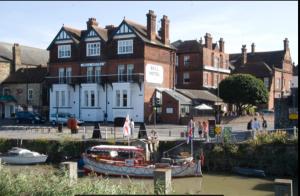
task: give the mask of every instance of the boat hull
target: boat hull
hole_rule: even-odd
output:
[[[43,163],[46,162],[48,156],[46,155],[42,155],[38,156],[29,157],[15,156],[0,156],[0,157],[2,160],[4,162],[8,164],[22,165],[33,164]]]
[[[263,170],[261,170],[246,168],[234,167],[233,170],[235,173],[246,176],[262,177],[265,177],[266,176]]]
[[[126,165],[119,166],[111,164],[104,163],[96,161],[87,157],[83,157],[85,171],[90,172],[112,176],[126,176],[140,178],[153,178],[153,174],[155,169],[155,165],[143,166],[124,166]],[[191,164],[186,164],[178,166],[170,166],[172,178],[173,177],[185,177],[202,176],[202,173],[198,174],[196,173],[197,165],[194,163],[189,163]]]

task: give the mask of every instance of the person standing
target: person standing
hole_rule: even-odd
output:
[[[198,130],[199,138],[202,138],[203,137],[202,133],[203,135],[203,126],[201,122],[202,121],[198,121]]]
[[[256,132],[260,130],[260,126],[259,122],[255,116],[253,122],[252,120],[252,124],[251,127],[252,125],[253,135],[253,139],[257,138],[256,137]]]
[[[194,139],[194,134],[195,124],[193,120],[193,118],[191,118],[188,124],[188,129],[187,129],[189,133],[191,131],[192,132],[191,137],[192,135]]]
[[[262,115],[262,127],[265,132],[267,128],[267,122]]]
[[[132,118],[131,118],[130,122],[131,136],[133,139],[134,135],[134,122]]]

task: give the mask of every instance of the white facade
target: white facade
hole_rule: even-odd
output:
[[[85,83],[76,85],[74,86],[66,84],[53,84],[52,89],[50,89],[50,111],[49,115],[64,112],[72,114],[77,118],[90,122],[104,121],[105,113],[107,113],[107,121],[114,121],[114,118],[119,117],[126,117],[127,113],[135,122],[144,122],[144,87],[142,83],[140,87],[137,83],[119,82],[121,83],[104,84],[104,86],[94,83]]]

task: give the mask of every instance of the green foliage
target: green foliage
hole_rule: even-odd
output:
[[[286,144],[288,141],[288,136],[286,132],[287,131],[278,130],[274,132],[263,131],[256,134],[256,139],[253,141],[251,142],[255,142],[257,144]]]
[[[127,186],[119,184],[114,184],[107,179],[95,178],[88,178],[78,179],[78,182],[71,183],[67,175],[56,175],[53,170],[49,170],[48,172],[36,174],[36,171],[23,171],[14,175],[10,170],[3,167],[0,173],[0,195],[8,195],[13,196],[24,195],[41,196],[45,195],[50,196],[64,196],[80,194],[145,194],[149,194],[144,185],[140,183],[138,184],[130,184],[130,186]]]
[[[258,79],[251,75],[247,74],[235,74],[228,77],[220,82],[219,87],[220,96],[224,101],[228,103],[234,104],[239,108],[240,112],[248,107],[255,105],[267,103],[268,99],[268,92],[265,86],[264,85],[262,80]]]

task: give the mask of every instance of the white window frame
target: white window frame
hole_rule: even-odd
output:
[[[276,84],[275,88],[278,89],[280,89],[281,85],[281,79],[280,78],[276,78]]]
[[[59,107],[59,91],[55,91],[55,103],[56,107]]]
[[[213,60],[214,58],[214,62],[213,66],[217,68],[220,68],[220,61],[218,57],[214,57]]]
[[[66,35],[68,34],[64,31],[61,31],[57,38],[58,40],[69,39],[70,39],[69,35]]]
[[[128,107],[128,94],[127,90],[123,90],[122,93],[122,107]]]
[[[33,100],[33,89],[28,89],[28,99],[29,101]]]
[[[58,72],[59,71],[58,75],[59,77],[59,82],[60,84],[64,83],[64,79],[65,75],[64,72],[65,74],[65,69],[63,68],[59,68]]]
[[[91,43],[87,43],[86,46],[86,55],[89,56],[100,56],[101,50],[101,43],[99,42],[93,42]]]
[[[87,75],[87,83],[92,83],[93,81],[93,67],[87,67],[87,73],[86,71]]]
[[[95,92],[96,91],[92,90],[90,92],[90,107],[95,107],[96,105],[96,97]]]
[[[121,91],[120,90],[116,90],[116,107],[120,107],[121,105]]]
[[[89,101],[88,90],[84,90],[83,96],[84,96],[83,102],[84,100],[83,105],[84,107],[88,107],[89,105],[88,101],[89,103],[88,99]]]
[[[203,75],[203,82],[204,86],[208,86],[208,75],[210,75],[206,72],[204,72]]]
[[[132,54],[133,52],[133,39],[128,39],[124,40],[118,40],[118,54]]]
[[[65,44],[67,45],[58,45],[58,58],[70,58],[71,56],[71,45],[69,44]]]
[[[125,65],[118,65],[118,82],[123,82],[124,81],[125,69]]]
[[[185,55],[184,58],[184,66],[186,66],[190,65],[190,56],[189,55]]]
[[[268,90],[269,86],[269,78],[268,77],[264,77],[264,85]]]
[[[65,91],[61,91],[61,106],[64,107],[65,107],[66,103]]]
[[[190,73],[188,72],[184,72],[183,75],[183,84],[189,84],[190,83]],[[186,80],[187,78],[189,81],[187,83]]]
[[[99,66],[97,67],[95,67],[95,81],[96,83],[100,83],[101,81],[101,67]]]
[[[132,82],[133,80],[132,76],[133,78],[133,75],[134,65],[132,64],[128,64],[127,67],[127,80],[128,82]]]
[[[72,68],[71,67],[67,67],[66,70],[66,83],[71,83],[72,72]]]

